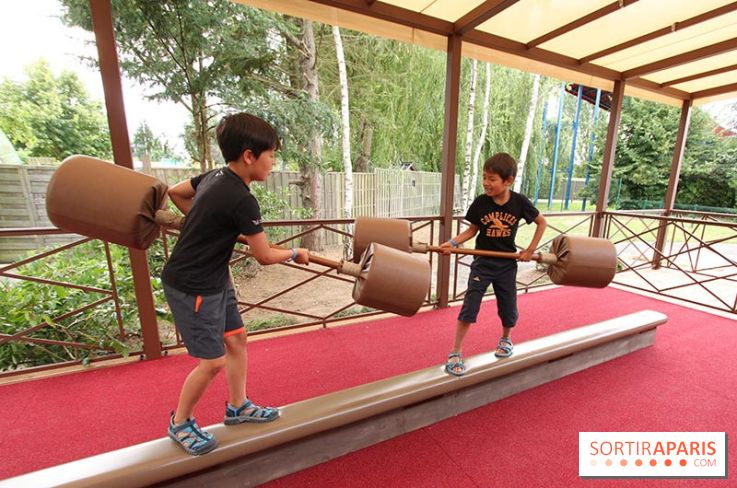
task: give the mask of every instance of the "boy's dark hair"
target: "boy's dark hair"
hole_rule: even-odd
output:
[[[273,149],[280,149],[280,141],[277,133],[273,126],[260,118],[245,112],[241,112],[223,116],[216,129],[217,138],[224,160],[228,162],[237,160],[245,150],[250,149],[257,159],[263,151]]]
[[[486,160],[483,168],[484,172],[493,173],[497,174],[502,180],[506,180],[511,177],[516,177],[517,169],[517,163],[513,157],[507,153],[497,153]]]

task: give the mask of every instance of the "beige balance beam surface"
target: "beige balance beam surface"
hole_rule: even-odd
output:
[[[282,408],[282,417],[275,422],[263,424],[246,424],[228,427],[218,424],[207,428],[219,439],[219,446],[215,451],[200,457],[189,456],[167,438],[157,440],[38,471],[0,482],[0,487],[84,486],[125,487],[144,486],[203,470],[316,434],[344,426],[469,387],[493,380],[628,337],[653,330],[668,320],[664,314],[652,311],[643,311],[517,344],[513,357],[497,359],[492,352],[466,358],[467,372],[463,377],[453,377],[445,373],[441,365],[293,403]]]

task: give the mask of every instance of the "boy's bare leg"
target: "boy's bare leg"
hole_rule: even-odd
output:
[[[194,408],[214,378],[225,364],[225,357],[220,357],[212,360],[201,359],[197,367],[192,370],[185,380],[181,390],[178,404],[174,418],[174,423],[179,424],[192,417]]]
[[[225,359],[225,372],[228,389],[228,400],[230,404],[235,407],[241,406],[244,402],[246,397],[247,357],[247,347],[246,349],[247,337],[245,331],[240,333],[225,337],[226,352]]]
[[[461,355],[461,350],[463,341],[470,327],[471,323],[460,321],[457,322],[453,348],[448,358],[445,368],[446,372],[455,375],[461,375],[464,373],[465,369]]]
[[[459,321],[457,323],[455,335],[453,348],[451,352],[454,353],[461,352],[462,346],[463,341],[470,327],[471,323],[467,322]]]

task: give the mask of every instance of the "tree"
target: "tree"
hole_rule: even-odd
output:
[[[519,159],[518,164],[518,176],[514,185],[514,190],[520,193],[525,169],[527,155],[531,139],[534,119],[537,106],[541,76],[537,73],[534,77],[533,86],[533,92],[531,97],[527,120],[525,127],[525,132]]]
[[[209,134],[213,128],[213,120],[222,112],[221,91],[231,85],[238,85],[242,97],[263,89],[261,80],[275,61],[275,51],[270,47],[268,31],[273,24],[272,15],[227,1],[171,0],[163,2],[142,0],[113,0],[114,13],[113,18],[121,69],[128,76],[149,88],[148,96],[152,99],[173,101],[184,106],[191,114],[196,147],[193,159],[199,163],[203,171],[212,166],[213,157]],[[63,18],[67,24],[93,30],[87,0],[62,0],[65,10]]]
[[[341,29],[351,93],[350,104],[352,145],[358,152],[354,168],[358,172],[367,172],[369,160],[375,168],[396,166],[402,161],[412,161],[418,170],[435,171],[440,169],[444,102],[445,58],[443,54],[432,50],[344,29]],[[320,82],[322,99],[337,111],[340,106],[340,93],[339,74],[335,61],[334,42],[322,42],[318,34]],[[327,144],[324,153],[325,161],[336,171],[342,170],[340,146]],[[328,58],[332,62],[320,62]]]
[[[133,138],[132,144],[133,154],[141,160],[144,166],[144,172],[150,172],[150,166],[152,161],[160,161],[167,158],[176,157],[173,151],[166,140],[162,142],[161,138],[156,136],[148,125],[146,121],[142,121],[136,131]]]
[[[487,141],[487,132],[489,121],[490,89],[491,89],[491,67],[489,63],[485,63],[485,72],[486,76],[485,81],[484,101],[482,115],[482,126],[480,135],[476,145],[476,149],[473,158],[471,176],[469,188],[468,199],[464,204],[464,209],[471,202],[476,192],[478,185],[478,179],[480,159],[483,148]]]
[[[628,97],[624,99],[614,168],[613,178],[622,179],[622,199],[651,201],[655,205],[664,198],[668,182],[679,118],[678,108]],[[720,207],[730,207],[734,205],[737,186],[737,171],[734,164],[737,157],[737,142],[731,138],[718,137],[714,132],[716,124],[707,113],[694,107],[684,153],[676,202],[682,204],[696,204]],[[600,174],[601,154],[592,163],[593,174]],[[592,191],[596,190],[597,178],[592,178]],[[603,140],[604,134],[597,134],[597,139]],[[598,130],[603,131],[607,128],[603,126]]]
[[[471,178],[472,172],[471,168],[472,162],[472,154],[474,138],[474,125],[475,103],[477,71],[478,63],[476,59],[471,59],[471,69],[469,87],[467,128],[466,133],[466,138],[463,171],[462,188],[461,190],[463,205],[465,209],[472,199],[471,194],[476,189],[471,186]]]
[[[0,85],[0,128],[23,156],[49,157],[61,160],[72,154],[83,154],[108,159],[112,156],[106,120],[99,102],[91,100],[82,83],[74,73],[63,71],[58,77],[54,75],[45,61],[41,60],[26,68],[26,80],[22,82],[4,80]]]
[[[344,180],[345,190],[343,214],[344,218],[353,218],[353,183],[351,153],[350,134],[349,97],[347,73],[343,46],[339,27],[333,26],[332,30],[336,49],[336,54],[340,76],[341,100],[341,121],[342,145]],[[344,238],[344,256],[352,258],[351,250],[352,246],[350,239]],[[352,233],[352,226],[349,226],[348,232]]]

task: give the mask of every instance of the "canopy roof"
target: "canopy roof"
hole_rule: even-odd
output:
[[[244,4],[446,51],[449,36],[462,36],[463,55],[606,90],[612,90],[614,80],[626,80],[625,94],[680,106],[685,99],[698,104],[720,99],[737,97],[737,3],[722,0],[340,0],[237,0]]]

